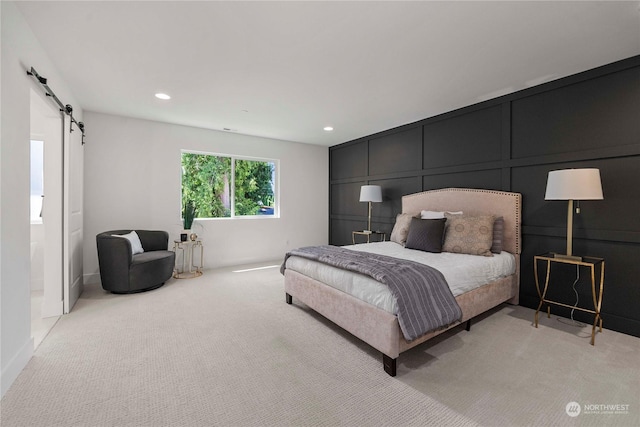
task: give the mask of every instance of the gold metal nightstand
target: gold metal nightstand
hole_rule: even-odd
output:
[[[540,303],[534,315],[534,322],[536,329],[538,326],[538,316],[543,304],[547,303],[547,313],[550,318],[550,304],[553,304],[594,314],[594,320],[591,337],[591,345],[594,345],[595,340],[596,326],[599,326],[599,332],[602,332],[602,318],[600,313],[603,295],[604,277],[605,262],[603,258],[589,257],[582,257],[578,259],[570,259],[558,257],[553,253],[547,253],[534,256],[534,272],[537,291],[540,298]],[[590,270],[592,297],[594,306],[594,310],[574,306],[546,299],[550,276],[551,263],[558,263],[578,266],[578,268],[582,267],[586,267]],[[541,262],[546,264],[546,269],[544,287],[541,292],[538,271],[538,264]],[[599,286],[596,285],[596,270],[599,266]]]
[[[378,236],[379,241],[386,241],[386,233],[378,231],[353,231],[352,234],[352,243],[356,245],[355,239],[356,235],[362,235],[367,237],[367,239],[366,243],[370,243],[371,242],[370,237],[373,235]]]
[[[174,240],[174,246],[173,250],[176,254],[175,265],[173,277],[177,279],[185,279],[198,277],[203,274],[203,248],[202,241],[198,240],[192,241],[186,241]],[[195,254],[196,250],[200,252],[200,262],[196,265],[195,258]],[[181,256],[181,269],[179,259],[180,261],[179,253]]]

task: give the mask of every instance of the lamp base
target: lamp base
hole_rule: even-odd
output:
[[[580,262],[582,261],[582,257],[581,256],[569,255],[565,254],[553,253],[553,257],[556,258],[562,259],[575,261]]]

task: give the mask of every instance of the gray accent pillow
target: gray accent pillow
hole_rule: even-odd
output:
[[[414,249],[429,252],[438,253],[442,252],[442,245],[446,220],[445,218],[437,219],[426,219],[412,218],[411,221],[405,247],[409,249]]]
[[[504,227],[504,219],[501,215],[500,217],[495,218],[493,229],[493,234],[492,241],[491,252],[497,254],[501,253],[503,249]]]
[[[408,233],[411,220],[414,216],[410,214],[406,213],[401,213],[397,215],[395,224],[390,237],[390,241],[392,241],[402,245],[405,245],[407,238]]]
[[[495,218],[493,215],[453,215],[445,214],[447,221],[447,226],[442,250],[447,252],[487,256],[493,256],[491,249],[493,242],[493,226]]]

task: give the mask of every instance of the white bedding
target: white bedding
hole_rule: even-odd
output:
[[[355,245],[344,246],[344,248],[360,251],[385,255],[417,262],[429,265],[439,270],[444,276],[455,297],[459,295],[493,281],[510,275],[515,272],[515,259],[513,255],[504,251],[491,257],[449,253],[445,252],[437,254],[405,248],[397,243],[389,241]],[[386,286],[367,276],[343,270],[299,257],[291,256],[287,261],[286,267],[322,282],[393,314],[397,314],[397,302]]]

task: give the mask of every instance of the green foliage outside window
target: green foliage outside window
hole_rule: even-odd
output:
[[[191,200],[196,206],[196,218],[207,218],[230,217],[231,213],[230,205],[224,203],[224,195],[229,193],[228,189],[231,172],[231,158],[191,153],[182,153],[182,206],[186,206]]]
[[[235,215],[258,215],[268,207],[274,208],[274,194],[272,184],[272,179],[274,171],[274,164],[269,162],[245,160],[236,160],[235,165]]]
[[[219,218],[232,216],[232,195],[231,188],[235,188],[234,195],[236,200],[233,204],[235,216],[258,215],[273,215],[275,203],[274,188],[275,163],[266,161],[233,159],[229,157],[182,152],[182,207],[193,201],[196,208],[196,218]],[[234,162],[235,173],[232,177],[232,162]]]

